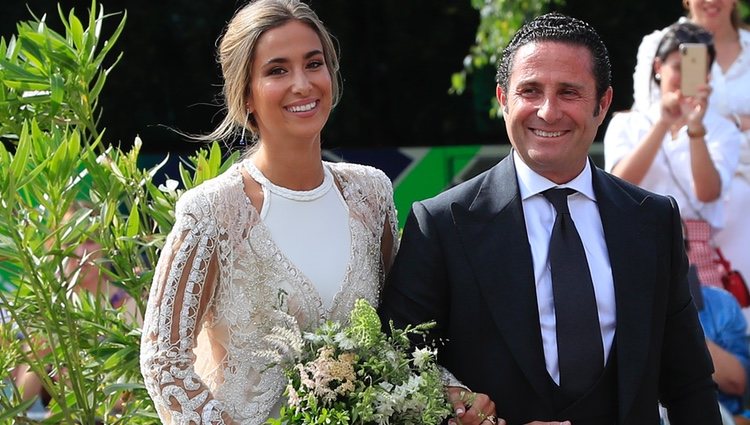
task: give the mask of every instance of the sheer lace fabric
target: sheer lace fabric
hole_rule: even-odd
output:
[[[177,204],[175,226],[168,237],[156,269],[144,322],[141,351],[141,367],[146,386],[164,424],[262,424],[280,400],[286,381],[279,367],[268,368],[268,360],[259,353],[272,348],[263,338],[275,327],[311,329],[326,319],[346,321],[356,299],[365,298],[376,306],[384,276],[383,262],[390,264],[393,258],[381,259],[381,238],[385,231],[390,232],[396,246],[398,237],[391,183],[383,173],[373,168],[354,164],[327,163],[350,211],[351,250],[345,278],[329,309],[324,309],[317,290],[277,247],[245,194],[239,163],[220,176],[185,193]]]

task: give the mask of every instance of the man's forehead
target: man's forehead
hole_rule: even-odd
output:
[[[592,54],[586,46],[566,42],[542,40],[527,43],[517,50],[513,60],[510,74],[511,80],[521,80],[534,79],[534,76],[540,76],[544,74],[555,73],[559,74],[572,73],[580,78],[584,74],[594,80]]]

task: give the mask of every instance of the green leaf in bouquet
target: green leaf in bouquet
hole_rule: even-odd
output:
[[[369,349],[381,340],[382,336],[381,329],[381,323],[376,310],[364,299],[357,299],[350,316],[350,325],[347,329],[348,335],[364,348]]]

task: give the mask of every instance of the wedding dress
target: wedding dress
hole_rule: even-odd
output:
[[[363,298],[376,306],[384,276],[384,261],[390,263],[393,258],[381,259],[381,240],[384,232],[390,232],[395,246],[398,242],[397,223],[390,180],[380,171],[371,167],[342,163],[324,163],[333,176],[348,209],[351,252],[341,287],[327,309],[315,287],[275,243],[270,232],[244,192],[241,162],[218,177],[184,193],[177,204],[175,225],[166,240],[154,277],[145,317],[141,344],[141,368],[145,384],[163,422],[170,424],[262,424],[278,407],[287,381],[280,367],[271,365],[260,353],[273,348],[264,338],[274,327],[312,329],[326,319],[346,321],[356,299]]]

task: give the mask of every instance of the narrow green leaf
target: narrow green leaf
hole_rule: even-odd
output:
[[[131,209],[129,216],[126,223],[126,236],[131,238],[136,236],[139,232],[140,228],[140,217],[138,207],[138,198],[136,198],[135,203]]]
[[[97,56],[92,63],[96,66],[100,66],[106,56],[111,49],[115,44],[117,40],[121,34],[124,28],[126,22],[127,16],[127,11],[125,11],[121,20],[117,27],[110,38],[105,42],[102,48]]]
[[[24,123],[22,129],[18,145],[9,170],[10,177],[17,181],[24,173],[31,148],[32,142],[27,123]]]
[[[0,69],[3,69],[4,73],[4,79],[22,79],[32,81],[44,81],[46,77],[43,73],[36,69],[30,68],[32,69],[25,68],[13,63],[6,59],[0,59]]]
[[[220,174],[224,172],[229,169],[232,165],[236,163],[238,158],[240,157],[241,153],[240,151],[234,151],[227,157],[219,170],[218,174]]]
[[[107,72],[99,72],[95,83],[90,92],[90,98],[94,99],[98,97],[106,81]]]
[[[124,391],[142,390],[146,388],[143,384],[135,383],[117,383],[119,384],[114,384],[107,386],[103,389],[104,394],[108,396],[117,393],[126,392]]]
[[[27,64],[29,64],[38,69],[47,71],[48,67],[45,59],[45,53],[43,52],[45,44],[43,38],[39,40],[39,34],[32,33],[20,38],[19,41],[21,45],[23,55]]]
[[[54,73],[51,77],[51,94],[50,98],[52,103],[52,109],[51,114],[55,115],[54,114],[62,102],[65,94],[64,79],[59,73]]]
[[[40,173],[44,171],[47,166],[48,158],[45,161],[35,167],[31,171],[26,173],[17,181],[16,186],[16,190],[20,190],[24,188],[28,184],[36,178]]]
[[[0,423],[6,423],[6,421],[10,421],[15,418],[21,416],[25,416],[25,412],[36,402],[36,396],[18,405],[5,410],[0,411]]]
[[[5,85],[10,88],[16,90],[21,93],[29,91],[42,92],[49,91],[50,88],[48,80],[40,82],[38,81],[12,80],[7,80],[7,78],[4,82]]]
[[[201,151],[201,153],[198,157],[197,166],[195,175],[198,180],[197,183],[201,183],[207,180],[211,177],[208,162],[206,158],[205,151]]]
[[[221,149],[218,142],[214,141],[211,146],[208,160],[209,172],[212,177],[218,175],[218,171],[221,165],[221,155],[222,157]]]
[[[118,367],[121,361],[123,361],[128,355],[134,351],[134,347],[129,346],[120,350],[111,356],[106,360],[102,366],[104,370],[109,370]]]
[[[82,24],[78,18],[74,15],[74,9],[71,9],[69,16],[70,27],[72,40],[77,48],[78,50],[82,50],[84,45],[84,33]]]
[[[180,177],[185,188],[188,189],[192,188],[195,184],[188,171],[181,162],[180,164],[179,162],[178,166]]]

